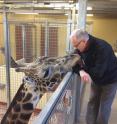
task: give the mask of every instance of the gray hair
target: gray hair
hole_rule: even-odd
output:
[[[71,33],[70,38],[71,40],[75,35],[78,40],[79,43],[82,39],[83,40],[88,41],[89,40],[89,36],[87,32],[87,31],[81,29],[77,29],[75,30]]]

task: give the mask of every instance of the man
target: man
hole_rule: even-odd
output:
[[[106,42],[105,41],[92,36],[85,31],[76,29],[78,30],[73,31],[70,37],[71,42],[76,49],[75,52],[81,55],[82,58],[85,64],[84,63],[84,67],[79,70],[79,68],[77,69],[78,66],[76,64],[76,67],[74,69],[75,72],[80,74],[81,80],[84,82],[91,82],[91,78],[93,80],[91,84],[91,93],[87,108],[86,120],[87,124],[108,124],[108,122],[110,115],[112,103],[114,99],[116,93],[117,87],[117,59],[115,56],[111,46]]]

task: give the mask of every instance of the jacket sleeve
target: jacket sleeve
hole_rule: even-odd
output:
[[[97,53],[96,54],[95,58],[94,65],[93,67],[89,68],[90,69],[86,71],[89,73],[93,80],[95,80],[103,77],[104,74],[107,69],[107,68],[109,65],[108,66],[109,61],[109,57],[110,51],[109,53],[110,49],[109,48],[105,49],[103,46],[103,48],[99,48]]]
[[[79,75],[79,71],[83,69],[84,70],[85,70],[85,66],[83,60],[81,58],[80,61],[73,67],[72,68],[73,72]]]
[[[81,58],[78,63],[74,66],[72,68],[73,72],[79,75],[79,71],[83,69],[84,71],[85,69],[85,65],[83,60],[80,54],[81,54],[80,51],[79,52],[76,48],[73,52],[75,54],[79,54]]]
[[[73,72],[79,75],[79,70],[81,70],[81,68],[79,64],[78,64],[73,67],[72,68]]]

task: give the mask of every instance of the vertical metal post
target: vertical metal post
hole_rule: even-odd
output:
[[[72,24],[71,16],[71,12],[70,10],[68,14],[67,27],[67,37],[66,42],[67,40],[66,45],[66,51],[68,54],[71,50],[71,47],[73,50],[73,47],[70,46],[73,44],[70,43],[69,36],[70,36],[72,27],[71,28]]]
[[[26,38],[25,30],[25,26],[24,25],[20,26],[22,27],[22,36],[23,48],[23,57],[25,61],[25,48],[26,50],[25,43],[25,38],[26,40],[25,36]]]
[[[72,32],[75,28],[76,18],[76,8],[74,6],[72,9]]]
[[[37,45],[38,47],[37,40],[37,29],[38,28],[34,27],[34,31],[35,33],[34,37],[35,41],[34,40],[35,44],[34,52],[35,58],[39,57],[37,55],[38,50],[37,52]]]
[[[71,16],[70,29],[70,34],[71,34],[72,31],[74,26],[73,15],[73,11],[71,11]],[[72,44],[71,43],[70,41],[70,51],[74,51],[72,50],[74,49]],[[70,36],[70,35],[69,35],[69,36]]]
[[[80,119],[80,101],[79,103],[80,99],[80,89],[81,85],[80,81],[81,83],[80,78],[77,74],[74,74],[73,76],[74,90],[75,88],[73,95],[74,96],[73,99],[73,120],[72,118],[73,122],[72,124],[78,124]]]
[[[48,56],[48,51],[49,53],[48,48],[49,43],[48,36],[48,32],[49,34],[48,30],[49,32],[48,27],[48,21],[46,21],[45,26],[45,56]]]
[[[78,12],[78,17],[77,22],[79,30],[80,29],[85,29],[86,27],[86,20],[87,6],[87,1],[89,0],[78,0],[79,3],[77,4],[79,5]]]
[[[79,0],[79,5],[78,16],[79,14],[78,19],[78,28],[80,29],[84,29],[85,31],[86,27],[86,21],[87,7],[87,1],[89,0]],[[86,84],[85,83],[81,82],[80,95],[80,114],[83,106],[84,92],[85,94]]]
[[[3,17],[4,32],[4,36],[5,46],[5,55],[6,69],[6,76],[7,90],[7,106],[9,106],[11,100],[10,89],[10,50],[9,35],[9,28],[8,24],[7,15],[6,8],[4,8]]]
[[[78,95],[77,97],[76,95],[76,99],[77,99],[75,104],[75,108],[78,108],[74,111],[76,111],[75,114],[75,120],[74,118],[75,122],[73,123],[78,123],[80,118],[80,114],[82,106],[82,103],[84,95],[85,87],[86,87],[85,84],[81,83],[81,81],[77,81],[76,85],[76,89],[75,89]],[[86,25],[86,19],[87,5],[87,1],[89,0],[78,0],[78,6],[79,4],[78,13],[78,18],[77,22],[79,30],[80,29],[84,29],[85,31]],[[79,88],[80,86],[80,90]]]

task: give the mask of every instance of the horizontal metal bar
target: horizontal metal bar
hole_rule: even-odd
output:
[[[23,20],[25,21],[14,20],[16,21],[12,20],[9,20],[9,23],[12,24],[22,24],[23,25],[28,24],[32,24],[30,25],[38,23],[44,25],[45,25],[45,21],[39,21],[37,20],[38,21],[33,21],[27,20],[29,21],[25,20],[27,21]],[[60,25],[64,26],[63,25],[67,26],[67,23],[65,22],[61,22],[55,21],[57,22],[52,21],[48,21],[49,25],[47,26],[62,26]],[[72,24],[71,22],[70,24]],[[2,23],[1,22],[1,24],[2,24]]]
[[[3,1],[6,3],[14,2],[12,3],[18,3],[18,2],[22,3],[26,2],[25,3],[31,2],[32,3],[37,2],[35,3],[40,3],[40,2],[44,3],[48,2],[49,3],[53,2],[60,3],[60,2],[63,3],[69,2],[70,1],[62,0],[23,0],[25,1],[17,0],[9,0],[11,1],[8,0]]]
[[[53,110],[57,103],[57,102],[61,96],[64,91],[66,87],[69,82],[70,79],[72,75],[72,72],[68,72],[66,76],[65,76],[63,80],[60,84],[56,90],[50,98],[48,102],[45,106],[41,112],[34,121],[33,124],[46,124],[46,123],[50,116]]]
[[[13,13],[19,12],[22,13],[33,13],[46,14],[51,14],[49,13],[56,14],[63,14],[68,12],[70,10],[63,10],[65,9],[57,10],[32,10],[28,9],[30,10],[22,9],[7,9],[6,12]],[[0,9],[0,12],[4,12],[4,9]]]

